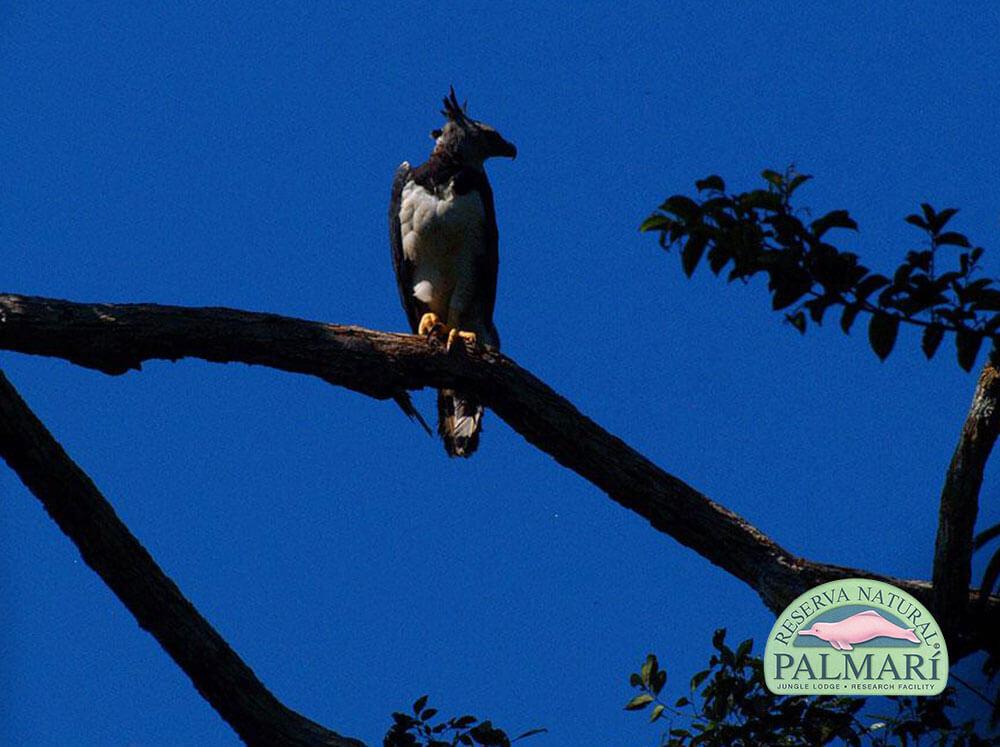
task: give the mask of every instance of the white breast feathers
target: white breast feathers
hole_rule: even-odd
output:
[[[406,259],[414,264],[413,283],[414,296],[431,307],[432,311],[446,319],[452,294],[470,275],[475,255],[482,251],[484,208],[478,192],[473,191],[463,195],[455,195],[451,182],[443,189],[432,191],[411,181],[402,190],[399,213],[403,253]]]

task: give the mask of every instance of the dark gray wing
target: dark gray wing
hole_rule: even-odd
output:
[[[492,325],[497,291],[499,258],[498,251],[498,234],[493,195],[488,179],[484,173],[479,189],[484,208],[484,252],[479,269],[482,286],[484,309],[488,322]]]
[[[413,296],[413,263],[406,259],[404,254],[399,213],[403,188],[411,176],[411,169],[408,162],[403,162],[397,169],[393,182],[389,210],[389,235],[393,266],[396,277],[401,303],[406,314],[412,331],[416,333],[420,318],[420,312],[417,306],[417,301]]]
[[[477,303],[483,320],[492,332],[493,341],[483,341],[489,346],[499,349],[500,341],[493,319],[497,291],[499,258],[498,251],[498,233],[492,189],[485,172],[481,170],[470,169],[463,172],[462,177],[467,183],[457,185],[458,188],[475,190],[479,194],[484,210],[483,252],[477,255],[475,269],[477,297]]]
[[[403,252],[400,220],[399,215],[402,189],[410,177],[411,171],[408,162],[403,162],[396,171],[392,187],[389,210],[389,234],[392,260],[402,304],[411,326],[412,331],[416,332],[419,322],[418,313],[412,293],[412,280],[413,270],[412,263],[407,260]],[[429,426],[413,404],[408,393],[404,391],[393,396],[394,400],[409,418],[417,421],[429,435],[433,435]]]

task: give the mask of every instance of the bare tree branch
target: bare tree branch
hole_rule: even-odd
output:
[[[801,593],[822,582],[853,576],[883,579],[910,592],[930,607],[933,593],[929,582],[895,579],[871,571],[819,563],[795,556],[741,517],[666,472],[593,422],[548,386],[504,356],[484,351],[447,352],[417,337],[227,309],[131,305],[88,304],[0,294],[0,349],[57,357],[113,375],[139,368],[145,360],[193,357],[216,362],[240,362],[307,374],[383,400],[422,387],[460,388],[474,393],[525,439],[608,494],[612,499],[647,519],[654,526],[754,588],[770,610],[778,612]],[[945,628],[953,661],[975,650],[996,646],[1000,621],[1000,598],[989,597],[982,617],[967,617]]]
[[[267,690],[250,669],[187,600],[118,517],[87,475],[72,461],[0,371],[0,454],[39,500],[56,523],[76,545],[86,563],[95,570],[137,619],[140,626],[152,634],[192,681],[197,689],[248,745],[292,745],[304,747],[364,747],[360,741],[339,736],[286,707]]]
[[[938,527],[933,568],[934,608],[942,625],[954,624],[968,613],[974,526],[978,511],[978,500],[986,464],[1000,431],[1000,376],[992,355],[980,374],[970,408],[962,429],[957,447],[952,458],[941,495]]]

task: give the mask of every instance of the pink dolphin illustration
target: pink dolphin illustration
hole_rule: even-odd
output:
[[[853,644],[863,643],[878,637],[886,637],[920,643],[913,629],[903,628],[887,620],[874,610],[868,610],[856,614],[837,622],[830,623],[816,622],[811,629],[799,631],[798,635],[814,636],[830,643],[833,648],[839,650],[853,650]]]

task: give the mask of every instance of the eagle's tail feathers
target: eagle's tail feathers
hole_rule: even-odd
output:
[[[458,395],[452,390],[440,390],[438,394],[438,430],[449,456],[470,457],[478,447],[484,409],[478,402]]]

